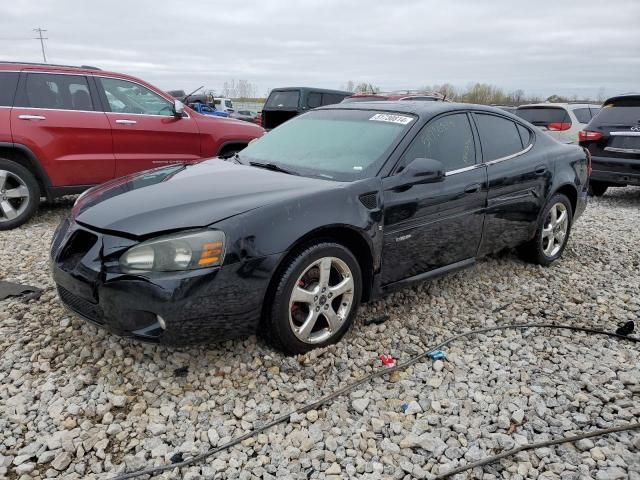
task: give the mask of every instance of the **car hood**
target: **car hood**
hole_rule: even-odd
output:
[[[78,223],[101,230],[117,232],[136,237],[141,237],[159,232],[206,226],[236,215],[280,201],[290,200],[300,196],[327,189],[338,188],[340,182],[296,176],[216,159],[192,165],[175,165],[131,175],[108,182],[92,189],[78,199],[72,211],[72,215]]]

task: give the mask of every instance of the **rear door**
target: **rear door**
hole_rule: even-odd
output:
[[[441,161],[447,174],[442,182],[412,185],[408,188],[396,188],[399,176],[394,175],[384,179],[384,233],[382,279],[383,285],[395,282],[475,257],[480,243],[487,192],[486,168],[479,161],[477,154],[478,150],[468,114],[462,111],[437,117],[429,122],[417,135],[401,159],[396,172],[416,158],[430,158]]]
[[[45,169],[54,186],[90,185],[100,183],[113,178],[115,165],[111,129],[105,114],[101,109],[95,89],[87,76],[62,73],[43,73],[26,71],[22,73],[11,118],[13,138],[14,142],[27,146],[35,155]]]
[[[193,162],[201,159],[199,130],[196,121],[186,113],[183,118],[174,117],[172,102],[140,84],[126,80],[108,77],[96,77],[107,111],[107,117],[112,129],[114,150],[116,161],[116,177],[173,163]]]
[[[566,143],[573,143],[577,142],[577,129],[572,129],[573,125],[572,120],[568,112],[565,108],[556,106],[525,106],[517,108],[515,114],[544,131],[559,141]]]
[[[480,138],[483,160],[487,168],[489,187],[484,229],[480,255],[483,255],[517,245],[531,238],[535,231],[538,216],[551,183],[552,173],[552,165],[548,156],[538,154],[533,148],[535,134],[526,127],[505,117],[488,113],[477,112],[472,115]]]

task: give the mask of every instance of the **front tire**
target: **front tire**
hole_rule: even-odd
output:
[[[34,215],[38,207],[40,200],[40,189],[37,181],[30,171],[18,163],[11,160],[0,158],[0,230],[7,230],[15,228],[25,223]]]
[[[562,194],[555,194],[546,204],[539,221],[537,230],[533,239],[529,242],[522,246],[520,250],[525,259],[540,265],[548,266],[558,259],[562,254],[567,244],[571,228],[573,211],[571,204],[568,198]]]
[[[265,331],[268,340],[278,348],[290,354],[299,354],[335,343],[345,334],[356,315],[360,302],[362,287],[362,277],[360,267],[354,255],[345,247],[339,244],[322,242],[309,246],[288,260],[279,278],[266,320]]]
[[[605,194],[609,186],[608,184],[600,182],[594,181],[590,181],[589,186],[589,194],[590,196],[601,197]]]

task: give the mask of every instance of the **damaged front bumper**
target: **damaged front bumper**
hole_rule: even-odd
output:
[[[263,301],[270,278],[277,264],[277,255],[238,261],[224,266],[177,272],[156,272],[132,275],[120,273],[116,258],[138,241],[91,230],[70,220],[65,220],[55,233],[51,249],[52,273],[61,300],[66,307],[89,321],[118,335],[154,342],[179,345],[224,340],[249,335],[255,332],[261,315]]]

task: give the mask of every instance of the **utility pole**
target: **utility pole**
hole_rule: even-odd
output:
[[[35,28],[37,29],[32,29],[39,34],[39,35],[40,36],[33,38],[37,40],[39,39],[40,40],[42,52],[44,63],[47,63],[47,60],[45,52],[44,40],[45,40],[49,39],[47,37],[43,37],[43,32],[46,32],[47,30],[40,28]]]

